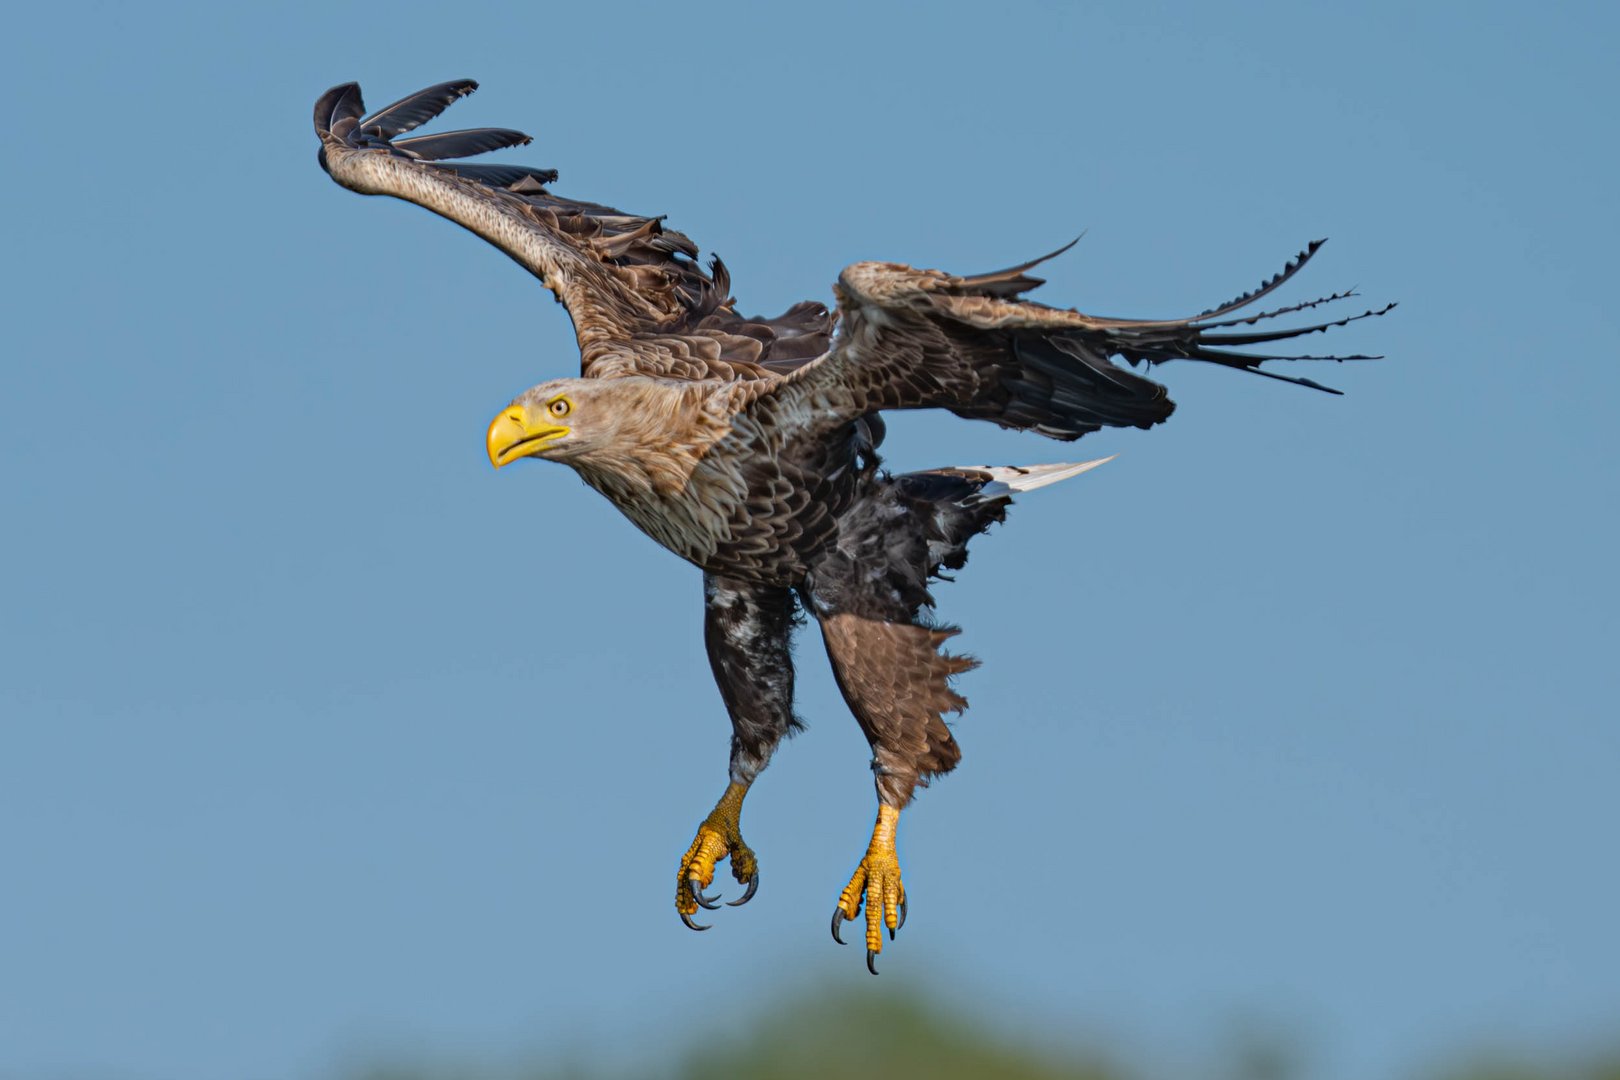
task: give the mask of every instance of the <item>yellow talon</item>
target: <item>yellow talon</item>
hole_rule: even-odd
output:
[[[677,875],[676,908],[683,921],[692,929],[701,930],[709,928],[693,922],[691,918],[700,906],[714,910],[718,905],[702,891],[713,882],[716,864],[727,857],[731,859],[733,876],[748,887],[743,896],[728,906],[739,906],[751,899],[758,885],[758,860],[740,836],[740,810],[747,786],[733,782],[697,831],[696,837],[681,861]]]
[[[848,884],[841,892],[832,922],[832,934],[842,944],[838,931],[840,922],[856,920],[864,906],[866,910],[866,939],[868,968],[876,975],[874,959],[882,950],[882,930],[886,927],[891,938],[904,922],[906,910],[906,897],[895,845],[895,836],[900,812],[898,808],[881,805],[870,845]]]

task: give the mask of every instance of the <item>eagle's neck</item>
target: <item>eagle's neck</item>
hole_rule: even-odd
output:
[[[706,408],[702,388],[643,378],[626,378],[605,383],[613,391],[609,408],[611,418],[591,441],[588,450],[571,462],[586,481],[606,494],[611,491],[632,498],[666,497],[685,487],[701,456],[725,431]]]
[[[700,564],[714,549],[725,524],[718,511],[727,500],[718,496],[710,469],[700,467],[711,449],[729,430],[727,418],[702,385],[675,386],[656,380],[625,379],[613,407],[615,426],[612,437],[596,440],[589,453],[570,461],[585,482],[605,496],[645,532],[678,555]]]

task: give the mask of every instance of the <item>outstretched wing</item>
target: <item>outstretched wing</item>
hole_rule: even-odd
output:
[[[571,315],[582,353],[582,373],[589,378],[642,374],[688,379],[754,378],[789,371],[827,350],[834,318],[821,303],[803,302],[775,319],[741,317],[729,295],[729,276],[717,257],[706,271],[697,261],[698,249],[685,235],[662,227],[661,218],[632,215],[605,206],[563,198],[548,191],[557,171],[504,164],[472,164],[449,160],[530,142],[528,135],[510,129],[484,128],[402,138],[478,87],[466,79],[435,84],[367,116],[357,83],[331,88],[315,105],[314,123],[321,142],[320,163],[336,182],[359,193],[389,195],[411,201],[466,227],[505,252],[552,290]]]
[[[801,428],[826,428],[881,409],[945,408],[959,415],[1069,441],[1105,426],[1147,428],[1167,418],[1175,408],[1163,386],[1111,362],[1117,355],[1133,366],[1183,359],[1206,361],[1333,393],[1339,392],[1307,379],[1263,370],[1260,365],[1273,360],[1364,360],[1370,356],[1261,355],[1240,349],[1323,331],[1389,311],[1394,305],[1329,322],[1275,330],[1248,330],[1243,327],[1351,297],[1350,291],[1248,316],[1228,317],[1273,292],[1303,267],[1322,243],[1317,241],[1262,286],[1193,317],[1165,320],[1099,318],[1023,300],[1019,295],[1042,283],[1026,273],[1043,259],[991,274],[963,277],[887,263],[858,263],[844,270],[837,286],[841,332],[828,355],[796,371],[769,398],[779,417]]]

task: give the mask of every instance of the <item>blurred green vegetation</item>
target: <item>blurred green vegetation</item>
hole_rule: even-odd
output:
[[[1096,1057],[1027,1045],[911,993],[883,996],[874,990],[828,998],[802,999],[762,1016],[755,1026],[688,1053],[676,1075],[681,1078],[749,1078],[755,1080],[819,1080],[833,1076],[864,1080],[926,1077],[942,1080],[979,1080],[986,1077],[1006,1077],[1012,1080],[1121,1080],[1128,1074]]]
[[[982,1080],[1161,1080],[1162,1065],[1131,1064],[1057,1040],[1044,1043],[996,1027],[908,986],[902,991],[832,989],[790,998],[730,1017],[724,1026],[686,1032],[683,1045],[673,1045],[638,1065],[614,1071],[592,1063],[588,1045],[572,1047],[557,1060],[515,1070],[471,1067],[389,1065],[360,1072],[354,1080],[912,1080]],[[1620,1080],[1619,1054],[1601,1059],[1537,1063],[1516,1058],[1463,1056],[1457,1065],[1413,1077],[1409,1080]],[[1308,1057],[1286,1040],[1251,1035],[1239,1040],[1225,1059],[1186,1075],[1189,1080],[1309,1080]]]
[[[1553,1064],[1539,1064],[1517,1059],[1501,1060],[1480,1060],[1463,1067],[1439,1073],[1434,1080],[1620,1080],[1620,1056],[1610,1056],[1603,1058],[1590,1060],[1582,1064],[1557,1063]]]

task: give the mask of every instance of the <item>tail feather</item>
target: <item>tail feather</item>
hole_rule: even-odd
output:
[[[946,578],[942,570],[960,569],[966,562],[968,545],[971,539],[1004,520],[1013,496],[1076,476],[1114,459],[1110,457],[1083,462],[1022,466],[949,467],[903,474],[894,478],[895,493],[908,505],[913,519],[922,525],[922,539],[927,543],[926,578]]]
[[[971,497],[979,501],[1010,497],[1015,494],[1044,487],[1081,474],[1113,460],[1116,454],[1109,457],[1076,463],[1057,463],[1026,466],[1004,466],[958,467],[957,471],[965,473],[980,472],[989,473],[989,480]]]

